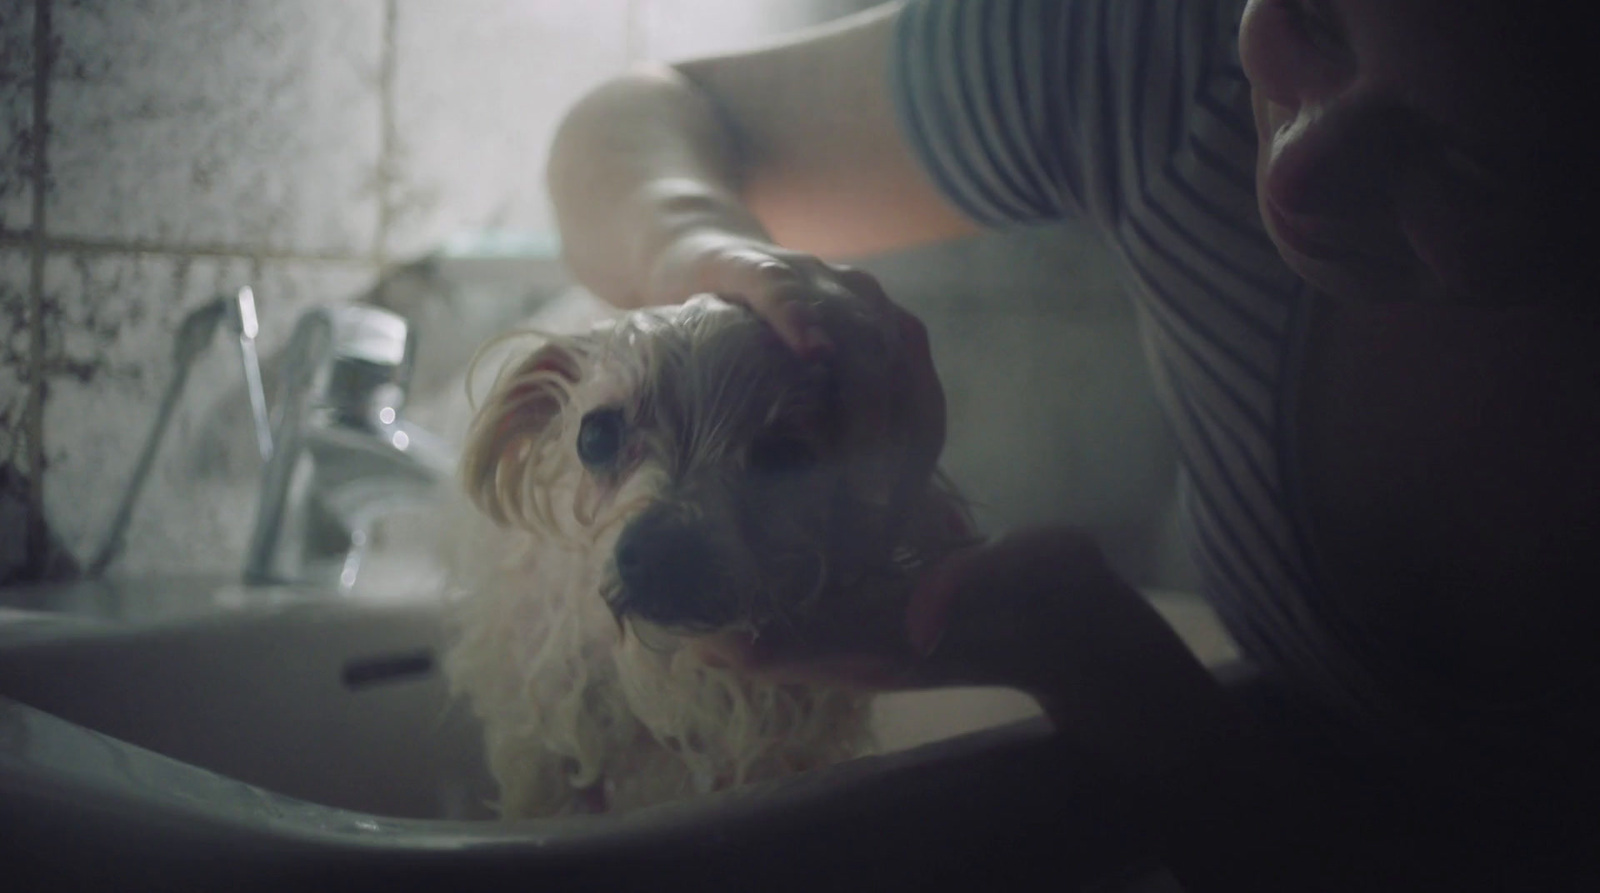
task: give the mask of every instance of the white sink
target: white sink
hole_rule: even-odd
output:
[[[400,601],[340,596],[313,590],[178,579],[71,584],[34,599],[72,614],[14,613],[0,625],[0,695],[69,722],[211,772],[307,802],[388,817],[489,820],[493,787],[484,770],[479,726],[461,701],[450,698],[436,660],[444,637],[444,617],[438,601],[420,598]],[[881,752],[891,752],[1038,715],[1031,698],[1005,690],[965,689],[884,696],[873,716]]]
[[[0,695],[92,730],[218,774],[312,803],[384,816],[435,819],[489,819],[493,787],[483,768],[479,727],[463,703],[450,698],[437,666],[445,623],[437,601],[354,598],[289,587],[247,587],[214,581],[178,579],[60,586],[33,601],[72,614],[0,614]],[[883,696],[875,706],[874,725],[881,753],[888,753],[1038,716],[1034,702],[1015,692],[992,689],[956,689]],[[1208,663],[1232,657],[1207,613],[1169,595],[1157,595],[1154,601]]]
[[[493,792],[481,764],[479,731],[467,711],[450,700],[435,661],[442,630],[437,606],[421,602],[383,604],[286,589],[241,590],[219,586],[220,610],[134,623],[70,620],[0,623],[0,695],[125,742],[267,790],[327,806],[393,817],[470,819],[492,817],[485,804]]]
[[[200,579],[0,590],[0,671],[0,859],[9,876],[58,887],[300,889],[307,883],[351,889],[578,886],[603,889],[698,886],[808,890],[858,883],[869,852],[876,889],[919,889],[960,876],[987,883],[1047,860],[1067,877],[1094,878],[1141,858],[1136,838],[1112,820],[1118,805],[1085,789],[1028,700],[1010,692],[969,690],[884,698],[875,720],[887,753],[778,783],[622,816],[497,823],[486,805],[494,790],[482,767],[476,722],[449,698],[435,661],[443,630],[438,603],[381,601],[287,588],[247,588]]]

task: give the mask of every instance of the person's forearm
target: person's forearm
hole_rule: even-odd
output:
[[[1141,821],[1152,842],[1185,885],[1196,890],[1361,889],[1349,883],[1352,872],[1398,870],[1377,840],[1362,840],[1340,790],[1289,749],[1199,662],[1147,599],[1117,577],[1089,537],[1047,532],[1001,539],[994,548],[974,553],[983,564],[951,602],[945,632],[929,659],[932,675],[948,683],[1011,686],[1035,697],[1055,727],[1064,758],[1073,760],[1087,789],[1097,789]]]
[[[1197,890],[1360,889],[1350,884],[1351,873],[1375,876],[1400,869],[1380,841],[1362,839],[1342,792],[1290,751],[1201,664],[1142,595],[1117,579],[1088,538],[1056,538],[989,568],[988,587],[967,590],[951,604],[948,629],[931,659],[961,684],[1007,685],[1034,695],[1056,728],[1065,758],[1077,760],[1084,784],[1115,800],[1141,821],[1155,846],[1187,887]]]
[[[1164,772],[1214,743],[1237,735],[1248,720],[1143,595],[1118,578],[1088,536],[1046,529],[1005,536],[957,561],[975,563],[972,569],[950,571],[969,580],[957,588],[941,621],[944,632],[923,668],[930,682],[966,685],[1003,685],[1033,695],[1059,730],[1105,763],[1106,770],[1132,777]]]
[[[661,254],[674,240],[689,232],[713,230],[765,240],[765,230],[740,199],[740,174],[736,140],[726,130],[711,103],[693,84],[670,68],[639,70],[596,89],[568,113],[553,143],[547,176],[565,258],[576,279],[603,299],[623,307],[637,307],[661,300],[648,293],[648,281]]]

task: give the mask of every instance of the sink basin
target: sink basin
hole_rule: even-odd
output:
[[[442,630],[437,606],[421,602],[387,604],[343,600],[285,590],[255,594],[259,600],[213,614],[134,624],[87,620],[67,621],[25,637],[0,631],[0,694],[81,726],[195,766],[281,794],[333,807],[395,817],[478,819],[493,817],[486,804],[494,792],[481,762],[479,729],[464,706],[451,700],[435,663]]]
[[[1111,803],[1085,792],[1051,744],[1048,725],[1028,700],[1014,693],[977,690],[885,697],[875,717],[884,754],[784,781],[621,816],[490,822],[493,786],[482,765],[478,724],[449,696],[436,664],[444,626],[437,601],[337,597],[327,592],[196,579],[76,584],[0,592],[0,710],[0,863],[43,880],[152,889],[225,881],[232,888],[280,889],[303,881],[338,878],[345,889],[387,889],[425,876],[443,884],[552,881],[600,886],[732,884],[734,888],[809,889],[859,878],[864,859],[883,860],[874,888],[916,889],[982,862],[989,882],[1002,861],[1049,856],[1070,877],[1124,870],[1139,851]],[[786,865],[780,879],[750,865]]]
[[[50,590],[48,604],[55,613],[12,613],[10,623],[0,622],[0,695],[124,742],[264,789],[322,805],[392,817],[489,820],[493,788],[482,762],[480,728],[462,702],[451,699],[437,665],[445,625],[439,602],[430,598],[386,599],[342,597],[313,589],[245,586],[202,579],[75,584]],[[874,709],[880,751],[891,752],[1039,715],[1030,698],[1000,689],[959,689],[883,696]]]
[[[57,613],[13,614],[10,623],[0,622],[0,694],[99,733],[264,789],[322,805],[392,817],[489,820],[494,789],[482,762],[480,728],[463,703],[450,698],[436,661],[445,630],[440,604],[431,598],[387,599],[343,597],[307,588],[243,586],[201,578],[76,584],[50,589],[49,604]],[[1039,715],[1031,698],[994,688],[883,695],[874,706],[873,725],[881,752],[894,752]],[[1192,605],[1159,595],[1156,603],[1191,642],[1205,646],[1203,618]]]

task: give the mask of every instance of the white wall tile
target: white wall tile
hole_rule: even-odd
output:
[[[543,176],[549,143],[565,110],[588,89],[627,67],[628,1],[590,0],[579,4],[544,0],[460,0],[448,4],[419,0],[397,0],[396,9],[394,102],[397,140],[392,192],[393,216],[386,248],[400,260],[423,253],[457,231],[490,228],[547,232],[552,230]]]
[[[30,0],[0,0],[0,65],[0,232],[27,230],[32,220],[31,154],[34,64],[34,3]]]
[[[1176,553],[1170,515],[1178,455],[1155,396],[1132,308],[1104,246],[1083,226],[1059,226],[990,234],[863,261],[858,265],[878,275],[888,294],[926,321],[947,399],[949,432],[944,464],[978,506],[979,520],[990,530],[1043,522],[1073,522],[1094,530],[1116,568],[1144,585],[1185,586],[1185,557]]]
[[[997,527],[1054,520],[1114,527],[1148,521],[1163,509],[1171,487],[1174,455],[1153,395],[1132,324],[1080,325],[1063,318],[926,313],[937,365],[947,389],[949,431],[945,463],[975,498],[987,503],[987,513]]]
[[[48,230],[54,235],[178,246],[232,246],[306,253],[367,254],[373,249],[377,223],[376,175],[381,133],[377,82],[383,24],[381,0],[231,0],[225,4],[200,0],[61,0],[53,5],[53,27],[63,52],[51,75],[49,156],[53,185],[48,198]]]
[[[184,315],[211,299],[247,283],[254,285],[263,330],[259,345],[268,356],[281,346],[300,311],[311,304],[349,299],[370,285],[373,273],[365,264],[274,262],[257,265],[245,260],[177,258],[166,254],[51,256],[46,271],[50,363],[44,424],[48,471],[44,487],[46,513],[51,526],[79,562],[88,562],[103,541],[172,375],[173,337]],[[253,517],[259,461],[247,423],[218,424],[243,402],[242,374],[235,345],[220,330],[193,369],[130,525],[124,557],[111,571],[238,571]]]

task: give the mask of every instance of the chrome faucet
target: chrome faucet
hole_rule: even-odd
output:
[[[258,439],[265,461],[256,521],[244,567],[245,582],[315,584],[348,592],[355,583],[374,522],[386,514],[427,501],[455,466],[451,450],[439,439],[402,418],[413,360],[415,337],[404,318],[376,307],[347,304],[314,308],[300,317],[283,357],[283,373],[269,432],[258,429]],[[254,322],[253,299],[242,289],[236,318],[250,321],[238,327],[253,407],[265,407],[259,391],[259,372],[252,373]],[[258,411],[258,428],[265,424]]]

